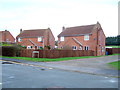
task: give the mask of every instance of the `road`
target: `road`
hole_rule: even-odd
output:
[[[2,83],[2,87],[5,88],[118,88],[118,78],[109,77],[96,75],[87,74],[78,72],[67,71],[59,69],[56,69],[41,67],[30,66],[18,64],[13,63],[15,64],[2,64]]]

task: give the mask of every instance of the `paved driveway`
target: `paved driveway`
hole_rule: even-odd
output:
[[[115,61],[118,61],[118,55],[113,55],[115,56],[108,56],[93,58],[81,59],[73,60],[65,61],[51,62],[47,62],[48,64],[61,65],[69,66],[82,67],[98,68],[101,69],[99,68],[104,69],[115,69],[107,65],[107,63]]]

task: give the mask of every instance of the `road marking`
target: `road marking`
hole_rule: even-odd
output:
[[[19,62],[20,63],[17,62],[5,60],[0,60],[0,61],[4,61],[7,62],[5,61],[10,62],[16,64],[18,64],[28,66],[36,67],[40,67],[50,69],[54,69],[52,68],[43,66],[30,64],[21,63]]]
[[[50,68],[48,69],[52,69],[54,68]]]
[[[104,77],[107,78],[109,77]]]
[[[13,79],[14,77],[15,76],[11,76],[7,78]]]
[[[114,80],[110,80],[110,82],[115,83],[113,82],[118,82]]]

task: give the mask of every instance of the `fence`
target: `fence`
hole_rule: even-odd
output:
[[[74,57],[87,56],[94,56],[94,51],[90,50],[85,51],[87,50],[30,50],[24,49],[26,50],[21,50],[20,53],[20,57],[32,57],[32,56],[40,58],[56,58],[69,57]],[[33,56],[33,51],[38,51],[39,53],[39,55],[36,54],[38,53],[34,53],[35,55],[34,54]]]
[[[119,54],[120,52],[120,48],[106,48],[106,52],[107,51],[109,55],[115,54]]]

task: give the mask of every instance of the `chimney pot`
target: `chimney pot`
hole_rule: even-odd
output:
[[[22,29],[20,29],[20,34],[22,31]]]
[[[62,31],[66,30],[65,29],[64,25],[62,28]]]

